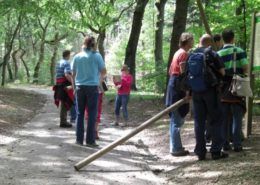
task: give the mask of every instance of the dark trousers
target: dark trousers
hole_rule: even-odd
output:
[[[194,125],[195,130],[196,144],[195,149],[194,151],[196,155],[200,156],[205,155],[207,151],[206,148],[205,131],[206,123],[206,119],[210,125],[212,129],[212,143],[210,151],[213,152],[220,152],[222,148],[224,141],[221,124],[222,122],[222,117],[220,103],[217,92],[216,90],[212,88],[202,93],[196,93],[194,91],[192,95],[194,112],[195,127]]]
[[[77,107],[76,132],[77,142],[83,144],[84,136],[84,116],[85,110],[87,107],[88,111],[87,130],[86,143],[91,144],[95,143],[95,126],[97,114],[98,96],[98,87],[96,86],[77,86],[76,89],[76,96],[77,98],[76,103]]]
[[[65,102],[64,101],[60,101],[60,125],[64,125],[67,124],[67,109],[65,105]]]

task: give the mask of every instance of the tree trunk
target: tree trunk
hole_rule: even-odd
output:
[[[14,79],[12,69],[9,61],[7,64],[8,73],[10,82],[11,81],[15,80]]]
[[[154,52],[155,60],[155,70],[157,71],[161,71],[161,69],[163,62],[163,39],[164,21],[164,17],[165,5],[167,1],[168,0],[157,0],[157,1],[155,4],[156,7],[158,12],[157,13],[157,19],[155,33],[155,48]],[[163,88],[162,86],[161,79],[157,78],[156,79],[156,91],[158,91]]]
[[[23,58],[23,57],[26,53],[26,51],[22,49],[21,50],[22,52],[20,57],[23,64],[25,68],[27,77],[27,81],[29,84],[30,80],[30,74],[29,69],[24,59]]]
[[[243,19],[243,25],[240,25],[239,28],[240,29],[238,35],[240,36],[236,37],[237,39],[238,45],[242,47],[245,51],[246,49],[247,42],[246,31],[246,19],[245,15],[246,7],[245,2],[246,1],[242,0],[241,1],[236,9],[236,16],[240,16],[242,15]],[[242,14],[243,13],[243,16]]]
[[[102,30],[104,31],[100,31],[98,37],[97,41],[98,47],[98,49],[100,53],[104,60],[105,62],[105,52],[104,45],[104,41],[106,37],[106,30]]]
[[[2,73],[2,77],[1,86],[3,86],[5,85],[6,75],[6,68],[8,63],[10,59],[10,55],[13,47],[14,40],[18,32],[18,31],[20,28],[22,21],[22,16],[20,13],[18,20],[18,22],[13,32],[8,32],[6,33],[6,37],[5,46],[6,50],[3,61],[2,66],[3,64]]]
[[[39,53],[39,58],[34,69],[33,79],[33,83],[36,83],[36,85],[39,81],[39,73],[41,65],[42,64],[44,60],[45,48],[45,33],[41,40],[40,48]]]
[[[12,51],[12,56],[14,67],[14,79],[16,80],[18,76],[18,64],[16,56],[17,52],[18,54],[19,48],[17,51],[16,49],[13,53]]]
[[[167,87],[169,76],[168,72],[171,64],[174,53],[179,49],[179,39],[181,35],[185,30],[186,26],[187,16],[189,0],[176,0],[176,9],[173,21],[173,28],[171,38],[170,51],[168,59],[167,72],[167,76],[166,87]]]
[[[58,43],[54,45],[53,52],[51,59],[51,63],[50,68],[51,79],[50,84],[53,85],[54,83],[55,70],[55,66],[57,57],[58,49],[59,46]]]
[[[128,65],[130,69],[130,73],[132,74],[133,78],[132,88],[133,90],[137,90],[136,85],[136,52],[139,38],[142,25],[142,20],[144,15],[145,9],[146,6],[149,0],[137,0],[137,2],[134,13],[133,18],[132,26],[130,35],[126,49],[125,60],[125,62],[124,63]]]
[[[40,43],[39,58],[37,63],[34,69],[33,79],[33,83],[38,83],[39,81],[39,73],[41,65],[44,61],[45,49],[45,40],[47,32],[47,29],[49,24],[51,20],[50,16],[45,26],[42,25],[40,21],[40,19],[38,16],[38,21],[40,26],[42,30],[41,38]]]

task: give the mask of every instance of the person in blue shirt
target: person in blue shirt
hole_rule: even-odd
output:
[[[67,122],[67,112],[73,105],[73,97],[72,99],[70,95],[71,95],[70,90],[72,93],[72,89],[69,88],[70,85],[71,87],[72,81],[71,69],[69,61],[70,57],[70,50],[64,50],[62,56],[64,57],[57,63],[56,68],[56,73],[55,80],[56,78],[54,89],[55,93],[54,94],[55,103],[58,107],[60,103],[60,127],[65,128],[72,127],[72,125],[71,124]]]
[[[71,66],[72,66],[72,73],[74,80],[74,84],[76,96],[77,115],[76,124],[76,144],[83,145],[84,135],[84,112],[86,107],[88,110],[87,131],[86,136],[86,145],[90,147],[96,147],[98,146],[95,141],[95,126],[97,114],[98,98],[99,94],[98,89],[100,82],[100,75],[102,80],[106,74],[106,70],[104,61],[100,53],[96,51],[96,45],[95,38],[91,36],[87,36],[84,40],[83,48],[81,52],[74,56]]]

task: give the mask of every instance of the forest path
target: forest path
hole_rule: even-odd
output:
[[[60,184],[64,185],[103,184],[142,184],[140,185],[166,184],[165,180],[161,177],[155,175],[148,165],[148,161],[157,161],[156,157],[151,154],[148,148],[135,144],[143,142],[139,139],[134,137],[124,144],[117,147],[109,153],[91,163],[78,172],[74,170],[74,164],[80,161],[98,150],[86,147],[75,145],[75,128],[64,129],[59,127],[59,115],[58,110],[53,103],[53,92],[49,89],[41,89],[37,88],[37,91],[47,96],[47,102],[40,112],[30,122],[26,123],[22,129],[14,130],[12,135],[9,139],[10,143],[6,145],[1,145],[0,150],[1,156],[0,181],[2,185],[36,185],[34,184],[55,185]],[[113,141],[129,132],[132,128],[124,128],[107,126],[113,120],[106,119],[106,115],[104,112],[103,117],[103,125],[100,129],[100,135],[101,139],[98,142],[101,148],[107,145]],[[29,89],[26,90],[36,90],[35,88]]]

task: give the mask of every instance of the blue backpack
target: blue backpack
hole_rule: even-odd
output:
[[[187,70],[188,84],[193,92],[202,92],[207,90],[208,89],[207,78],[208,68],[206,62],[206,57],[204,53],[199,52],[197,53],[191,53],[187,62]]]

